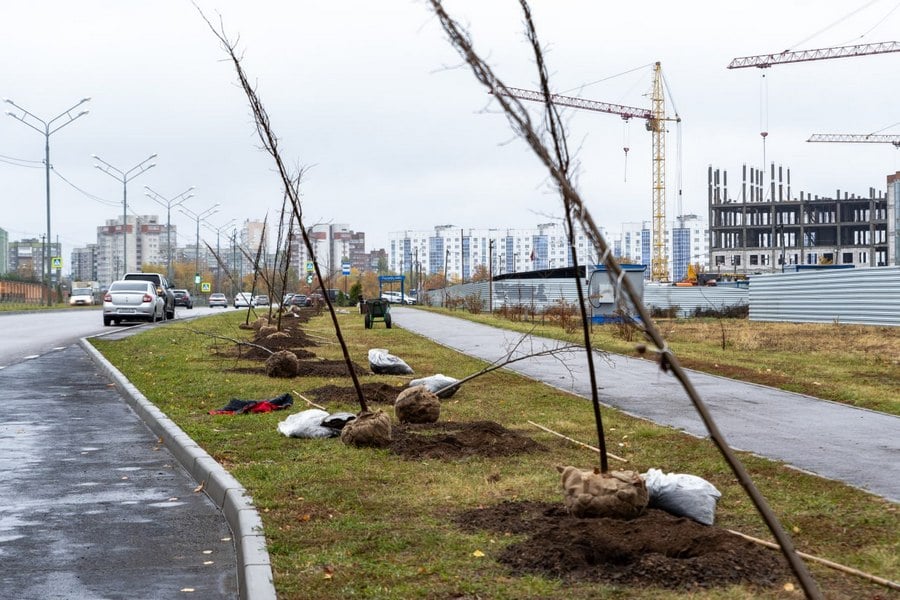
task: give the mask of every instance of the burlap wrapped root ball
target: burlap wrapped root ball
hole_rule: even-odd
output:
[[[273,334],[278,332],[277,327],[272,325],[265,325],[258,328],[257,339],[264,339]]]
[[[577,517],[605,517],[623,519],[631,519],[642,515],[648,505],[649,497],[644,480],[638,473],[629,470],[600,473],[598,469],[583,471],[573,466],[561,467],[556,468],[561,474],[565,505],[568,512]]]
[[[299,372],[299,360],[293,352],[286,350],[275,352],[265,360],[265,365],[266,373],[269,377],[282,378],[289,378],[296,377]]]
[[[395,415],[400,423],[435,423],[439,420],[441,403],[437,395],[430,391],[423,384],[405,389],[399,394],[394,403]]]
[[[263,326],[268,326],[269,324],[268,318],[264,317],[258,317],[252,324],[251,322],[251,327],[256,330],[260,330]]]
[[[362,412],[358,414],[357,418],[347,423],[341,431],[341,439],[344,444],[359,447],[370,447],[381,448],[390,445],[392,440],[391,431],[392,427],[390,417],[381,410],[374,412]]]

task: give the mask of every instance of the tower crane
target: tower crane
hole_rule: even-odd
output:
[[[651,99],[651,108],[647,109],[554,94],[550,94],[550,100],[557,105],[618,115],[626,121],[632,118],[641,118],[645,120],[646,129],[651,132],[653,153],[652,162],[652,184],[651,281],[658,282],[668,281],[668,256],[666,252],[666,196],[665,173],[665,121],[681,122],[680,116],[667,117],[665,113],[665,101],[663,91],[663,82],[660,62],[656,62],[653,67],[653,81]],[[545,103],[545,98],[542,92],[507,87],[510,96],[523,100]]]
[[[829,142],[852,143],[890,143],[900,150],[900,135],[851,134],[812,134],[806,142]]]
[[[727,68],[731,69],[752,67],[761,68],[767,68],[777,64],[801,62],[879,54],[896,52],[900,51],[900,42],[891,41],[856,45],[795,51],[786,50],[779,53],[734,58]]]

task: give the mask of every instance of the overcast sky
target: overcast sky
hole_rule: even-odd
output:
[[[268,111],[286,161],[309,168],[302,187],[306,223],[344,223],[366,233],[368,250],[386,246],[388,232],[450,224],[465,227],[525,228],[560,216],[559,200],[549,191],[545,173],[447,42],[427,4],[421,0],[275,1],[198,1],[199,6],[239,41],[244,66]],[[670,93],[666,110],[682,117],[681,154],[674,126],[667,138],[668,218],[674,218],[680,164],[684,212],[706,215],[707,165],[728,170],[731,192],[736,193],[742,164],[764,165],[762,130],[768,131],[764,161],[791,168],[793,191],[832,196],[837,189],[865,195],[871,186],[884,191],[886,175],[900,169],[899,152],[888,144],[806,144],[810,133],[899,133],[900,53],[783,65],[767,69],[725,69],[733,57],[900,39],[899,0],[756,0],[752,2],[535,0],[532,7],[557,93],[650,108],[651,64],[660,60]],[[0,25],[0,94],[47,121],[87,96],[89,113],[51,135],[51,236],[62,241],[67,268],[70,248],[96,241],[96,227],[122,213],[122,184],[95,168],[92,154],[125,171],[156,152],[156,166],[128,184],[129,213],[165,215],[165,210],[143,194],[145,184],[167,198],[196,186],[186,206],[197,213],[220,204],[209,220],[214,226],[277,214],[282,195],[272,160],[260,150],[247,102],[217,40],[188,0],[45,0],[5,4]],[[564,113],[580,165],[579,186],[596,220],[613,230],[623,222],[651,219],[651,139],[638,119],[626,125],[618,116],[570,109]],[[39,236],[47,231],[42,135],[4,114],[0,120],[0,222],[12,240]],[[509,86],[535,89],[536,76],[516,0],[445,0],[447,10],[469,28],[476,47]],[[180,244],[194,242],[195,221],[175,210]],[[216,235],[201,227],[201,237],[214,244]]]

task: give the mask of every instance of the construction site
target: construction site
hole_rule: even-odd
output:
[[[714,273],[738,276],[785,271],[811,265],[838,265],[846,267],[875,267],[896,264],[896,255],[888,241],[896,239],[896,221],[897,207],[896,183],[900,181],[900,172],[887,177],[887,193],[871,188],[863,195],[837,190],[833,197],[822,197],[800,191],[798,196],[792,191],[790,170],[771,163],[766,185],[763,171],[743,165],[739,183],[729,189],[727,171],[710,166],[708,173],[710,264]]]

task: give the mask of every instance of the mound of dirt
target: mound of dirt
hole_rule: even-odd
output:
[[[303,360],[299,361],[299,367],[298,376],[329,377],[349,377],[347,365],[344,360]],[[354,371],[358,375],[363,375],[370,374],[368,370],[353,362]]]
[[[465,531],[482,530],[528,536],[525,540],[511,544],[498,555],[497,560],[508,567],[513,575],[533,574],[571,581],[597,581],[611,584],[674,589],[712,588],[740,584],[763,587],[773,587],[792,580],[787,564],[777,551],[763,548],[714,526],[706,526],[653,508],[634,520],[577,518],[567,514],[561,502],[557,504],[525,501],[508,501],[493,506],[461,512],[452,521]]]
[[[354,387],[342,387],[330,384],[308,391],[318,404],[325,404],[331,402],[337,402],[357,404],[358,400]],[[404,385],[394,386],[385,383],[362,383],[361,387],[367,403],[374,404],[393,404],[399,394],[408,387]]]
[[[392,434],[393,441],[390,447],[390,451],[407,459],[431,459],[454,460],[473,456],[488,457],[509,456],[547,450],[544,446],[523,435],[508,429],[497,423],[489,421],[475,422],[445,422],[421,424],[403,424],[394,426]]]

